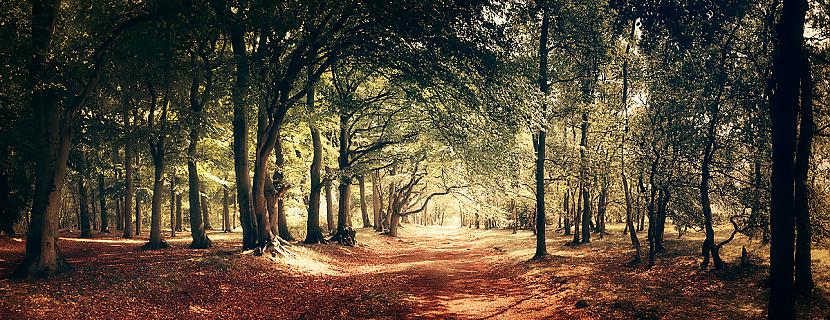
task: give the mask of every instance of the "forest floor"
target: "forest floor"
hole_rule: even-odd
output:
[[[256,318],[289,319],[402,318],[449,319],[764,319],[765,300],[766,254],[764,246],[739,238],[722,250],[729,265],[725,271],[700,270],[698,255],[702,234],[691,233],[678,240],[673,232],[666,235],[666,251],[659,254],[654,267],[626,265],[633,253],[618,224],[600,241],[595,234],[590,245],[565,246],[570,238],[549,232],[549,259],[539,262],[526,261],[534,252],[534,237],[529,231],[481,230],[453,227],[427,227],[406,225],[398,238],[380,236],[368,229],[358,230],[358,246],[320,245],[308,246],[299,244],[288,247],[296,256],[270,259],[239,252],[239,233],[210,232],[216,247],[206,250],[187,250],[188,232],[168,240],[174,248],[154,251],[141,251],[145,239],[125,240],[114,235],[99,235],[92,239],[78,239],[77,233],[65,232],[60,242],[62,252],[75,269],[46,279],[20,281],[7,278],[22,258],[25,246],[21,239],[0,236],[0,319],[122,319],[139,317],[150,319],[198,318],[217,319]],[[827,248],[814,250],[814,270],[818,286],[810,306],[802,306],[802,318],[824,319],[830,316],[830,258]],[[745,244],[756,267],[737,267],[741,246]],[[721,231],[717,239],[727,237],[726,231]]]

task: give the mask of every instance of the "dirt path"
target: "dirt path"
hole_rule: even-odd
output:
[[[358,231],[358,247],[333,245],[291,246],[297,257],[270,259],[239,252],[241,234],[209,233],[217,247],[207,250],[189,250],[187,233],[168,241],[175,247],[152,252],[138,249],[147,239],[124,240],[114,235],[79,240],[75,234],[65,234],[59,245],[74,269],[47,279],[20,281],[5,278],[23,257],[24,242],[0,236],[0,319],[177,319],[186,318],[215,319],[592,319],[751,319],[764,318],[766,269],[762,266],[749,269],[730,268],[724,272],[699,271],[696,255],[700,241],[695,234],[678,241],[667,237],[667,251],[659,256],[655,268],[625,266],[631,254],[620,228],[602,240],[575,247],[563,245],[569,238],[549,233],[548,250],[552,257],[544,262],[526,262],[534,250],[532,233],[524,231],[514,235],[504,230],[472,230],[453,227],[423,227],[406,225],[399,238],[389,238],[364,229]],[[815,271],[820,289],[828,286],[828,263],[818,262]],[[827,299],[819,300],[811,307],[818,319],[830,315]],[[740,246],[723,251],[729,262],[738,258],[730,253]],[[762,252],[763,245],[749,246],[751,253]]]
[[[455,228],[429,228],[410,226],[402,240],[393,240],[406,244],[402,250],[399,246],[380,249],[381,253],[378,267],[383,269],[378,276],[401,281],[402,286],[393,290],[401,290],[409,295],[408,299],[417,305],[411,316],[430,318],[490,318],[502,316],[519,303],[525,301],[534,294],[532,286],[528,286],[522,278],[524,266],[516,259],[505,254],[505,249],[494,243],[483,239],[488,234],[482,233],[471,233],[467,230]]]

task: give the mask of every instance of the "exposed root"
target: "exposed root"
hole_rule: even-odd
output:
[[[328,241],[331,242],[336,242],[342,245],[349,246],[354,246],[357,244],[355,236],[356,236],[356,232],[352,228],[347,226],[341,231],[334,234]]]
[[[261,256],[266,255],[273,259],[289,257],[292,258],[296,258],[296,254],[291,251],[285,246],[279,242],[269,242],[262,246],[257,247],[253,252],[254,256]]]
[[[308,234],[306,238],[303,242],[305,244],[323,244],[327,243],[327,241],[321,232],[319,230],[316,232],[312,232]]]
[[[163,239],[162,239],[157,243],[149,242],[145,244],[140,248],[143,250],[155,250],[168,248],[172,247]]]

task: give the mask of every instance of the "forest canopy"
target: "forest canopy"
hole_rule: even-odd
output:
[[[638,1],[620,0],[345,0],[261,1],[251,0],[165,1],[13,0],[0,4],[0,131],[0,233],[25,236],[25,249],[18,250],[10,275],[19,278],[48,276],[71,270],[72,254],[61,251],[68,238],[140,239],[143,251],[169,248],[183,233],[192,252],[232,243],[236,254],[294,260],[307,249],[323,246],[361,247],[360,237],[419,238],[439,227],[525,232],[532,263],[563,264],[557,251],[621,239],[611,250],[626,258],[618,264],[644,272],[670,262],[681,247],[671,237],[693,237],[695,267],[708,273],[760,265],[768,319],[791,319],[827,305],[806,303],[815,295],[825,300],[830,280],[814,271],[827,268],[812,252],[826,251],[830,228],[830,6],[823,0]],[[731,261],[728,248],[741,248],[741,261]]]

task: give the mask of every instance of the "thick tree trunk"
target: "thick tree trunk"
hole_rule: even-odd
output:
[[[192,240],[190,248],[195,249],[204,249],[212,246],[211,240],[207,237],[202,220],[200,188],[200,183],[196,161],[196,156],[197,144],[199,137],[198,126],[201,120],[191,129],[190,136],[190,141],[188,149],[188,175],[189,189],[188,193],[189,207],[189,214]],[[196,116],[197,120],[202,116],[198,113]]]
[[[795,168],[794,156],[796,141],[799,84],[801,68],[793,68],[793,61],[801,61],[805,18],[807,7],[807,0],[784,0],[781,15],[776,27],[778,44],[773,63],[773,82],[775,87],[770,100],[770,115],[772,126],[772,146],[773,150],[772,163],[770,224],[771,229],[770,266],[770,288],[768,310],[768,319],[795,319],[794,295],[794,211],[794,190]]]
[[[310,244],[325,243],[326,241],[321,231],[320,224],[320,202],[322,186],[321,180],[322,152],[322,143],[319,130],[313,121],[310,125],[310,130],[312,141],[312,147],[313,151],[310,169],[310,189],[307,228],[307,236],[303,243]],[[315,92],[314,87],[310,86],[307,96],[306,104],[310,113],[314,114]]]
[[[391,217],[389,225],[389,230],[388,235],[391,237],[397,237],[398,235],[398,229],[400,222],[401,215],[396,212],[391,213]]]
[[[366,201],[366,196],[365,177],[361,175],[362,176],[358,176],[359,187],[360,201],[360,205],[361,215],[363,223],[363,228],[371,228],[372,226],[371,221],[370,223],[369,218],[368,211]]]
[[[536,134],[536,143],[535,147],[536,151],[535,178],[536,214],[536,248],[533,259],[541,259],[547,256],[546,245],[546,222],[544,174],[544,165],[546,154],[546,128],[542,127]],[[548,48],[549,16],[548,9],[542,6],[542,18],[540,34],[539,57],[539,79],[540,90],[546,97],[549,92],[548,87],[548,77],[547,73],[548,63]],[[542,110],[542,115],[546,113],[547,106],[543,103]]]
[[[161,231],[162,203],[162,196],[164,192],[163,187],[163,173],[164,169],[163,148],[161,148],[159,154],[153,158],[154,166],[154,171],[153,188],[151,214],[151,226],[149,242],[143,247],[146,249],[156,249],[168,247],[167,242],[163,239]]]
[[[274,186],[279,183],[271,177],[265,177],[265,188],[266,206],[268,214],[269,226],[269,231],[273,236],[277,236],[279,232],[277,205],[278,200],[276,187]],[[278,167],[275,171],[275,176],[277,170],[279,170]]]
[[[236,60],[236,77],[232,92],[233,110],[233,134],[234,166],[236,189],[236,196],[241,225],[243,230],[243,250],[253,249],[256,245],[256,231],[251,193],[251,179],[249,171],[248,148],[248,114],[245,100],[249,84],[249,70],[248,57],[245,40],[245,31],[240,25],[236,25],[230,33],[232,46]]]
[[[649,259],[648,263],[649,267],[653,266],[656,252],[656,243],[655,239],[656,227],[656,206],[655,202],[657,191],[656,180],[655,180],[658,168],[660,158],[660,154],[655,154],[655,158],[651,164],[651,169],[649,178],[650,190],[650,195],[648,201],[648,207],[647,211],[648,219],[648,226],[647,237],[649,245]]]
[[[90,222],[90,216],[88,200],[88,194],[85,181],[85,169],[78,173],[78,195],[80,226],[81,232],[79,237],[86,238],[91,238],[92,234]]]
[[[101,219],[100,230],[101,233],[109,233],[109,222],[107,210],[106,205],[106,191],[103,173],[99,173],[98,178],[99,202]]]
[[[274,149],[276,160],[276,168],[274,176],[274,183],[277,190],[276,211],[277,220],[275,226],[277,227],[276,234],[282,239],[288,241],[293,241],[294,237],[290,232],[286,216],[285,203],[285,194],[290,186],[290,185],[285,179],[284,169],[285,165],[285,161],[282,148],[281,140],[278,139]]]
[[[130,108],[129,100],[125,96],[124,101],[124,125],[127,138],[125,142],[124,153],[125,187],[123,212],[124,224],[124,233],[123,237],[129,239],[133,237],[133,228],[131,207],[133,203],[133,198],[135,191],[133,177],[133,163],[134,157],[132,141],[129,141],[130,132],[132,131],[129,108]]]
[[[53,81],[56,77],[55,72],[49,68],[49,48],[51,44],[60,1],[31,1],[31,56],[29,72],[29,104],[35,115],[36,133],[34,139],[37,152],[35,163],[35,184],[30,221],[26,244],[26,252],[24,260],[15,272],[15,276],[23,277],[31,275],[46,275],[64,270],[68,266],[60,253],[58,246],[58,232],[61,194],[72,137],[70,123],[75,114],[71,113],[62,118],[58,100],[59,94],[54,90]]]
[[[338,214],[337,229],[335,234],[330,241],[336,241],[345,245],[354,245],[356,240],[352,237],[354,233],[351,229],[351,187],[353,177],[348,174],[350,170],[349,159],[350,138],[349,125],[349,116],[347,112],[341,109],[339,118],[338,171],[339,178],[338,195]]]
[[[210,223],[210,210],[209,205],[208,198],[203,191],[200,195],[201,199],[200,202],[202,218],[205,230],[213,230],[213,229]],[[204,188],[202,183],[200,181],[200,188]]]
[[[813,92],[813,83],[811,73],[811,65],[805,48],[802,65],[801,80],[801,91],[800,122],[799,135],[797,144],[795,166],[795,183],[794,204],[796,219],[796,229],[797,233],[795,253],[795,284],[796,290],[802,297],[809,297],[813,289],[814,284],[811,266],[811,241],[810,208],[808,201],[808,183],[809,165],[814,128],[812,100]]]

